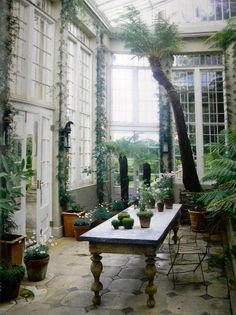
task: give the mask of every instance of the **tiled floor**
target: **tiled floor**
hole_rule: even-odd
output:
[[[152,309],[146,308],[146,298],[145,289],[147,282],[144,274],[145,258],[140,256],[106,254],[102,255],[103,270],[101,280],[103,284],[102,303],[99,307],[94,307],[91,302],[92,294],[90,287],[93,280],[90,270],[90,258],[87,242],[78,242],[71,238],[63,238],[58,241],[57,246],[51,249],[49,269],[45,280],[37,283],[29,282],[25,279],[22,284],[21,296],[17,300],[10,303],[0,304],[0,314],[11,315],[43,315],[62,315],[66,314],[75,315],[92,314],[101,315],[119,315],[130,314],[147,315],[231,315],[228,283],[222,258],[223,251],[220,245],[211,246],[210,252],[204,263],[204,268],[207,286],[200,284],[191,284],[192,280],[201,282],[201,275],[198,270],[193,279],[193,274],[183,274],[180,280],[186,280],[189,284],[173,286],[172,277],[166,275],[169,268],[169,256],[166,244],[157,256],[156,263],[158,272],[155,279],[157,287],[156,300],[156,306]]]

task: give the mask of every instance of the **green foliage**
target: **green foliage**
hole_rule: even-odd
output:
[[[201,195],[200,200],[204,202],[207,211],[214,216],[224,211],[228,216],[232,217],[236,217],[236,131],[225,133],[221,135],[219,144],[215,145],[212,150],[212,151],[208,157],[209,163],[209,170],[205,174],[203,178],[203,182],[209,181],[213,181],[212,190],[205,192]]]
[[[106,88],[105,83],[105,49],[103,43],[103,32],[100,30],[97,35],[97,44],[96,67],[97,72],[96,81],[96,100],[97,104],[96,109],[96,125],[95,129],[96,133],[96,146],[99,146],[106,138],[106,133],[107,121],[105,105],[105,92]],[[106,153],[102,150],[98,150],[95,160],[96,160],[97,182],[97,190],[98,202],[101,203],[104,201],[104,185],[106,170]]]
[[[120,220],[115,219],[111,221],[111,223],[114,228],[114,229],[118,229],[121,225],[121,224]]]
[[[31,246],[26,249],[25,252],[24,258],[28,260],[35,260],[44,258],[48,257],[48,246],[45,244],[37,244],[32,246]]]
[[[0,160],[1,166],[0,180],[1,184],[0,189],[0,215],[1,237],[12,232],[17,226],[15,222],[13,217],[15,211],[19,210],[19,198],[22,197],[21,188],[22,190],[21,180],[27,180],[33,176],[34,172],[30,169],[25,169],[25,160],[17,161],[15,156],[12,154],[5,155],[7,156],[2,155]]]
[[[86,226],[90,225],[90,220],[87,218],[77,218],[74,222],[74,226]]]
[[[220,48],[224,50],[225,51],[228,49],[231,44],[236,43],[236,33],[235,29],[236,25],[236,17],[229,19],[226,26],[220,31],[217,32],[211,36],[207,39],[207,42],[212,43],[212,48]],[[236,45],[234,48],[236,49]]]
[[[153,216],[153,212],[150,210],[144,210],[137,212],[137,216],[141,218],[151,218]]]
[[[155,202],[156,198],[156,193],[152,186],[149,187],[143,184],[139,187],[138,191],[139,195],[139,200],[140,204],[145,204],[150,203],[154,200]]]
[[[180,40],[178,34],[177,28],[175,24],[171,24],[163,18],[159,17],[155,19],[153,25],[150,27],[142,21],[139,11],[131,7],[128,10],[127,14],[124,15],[118,29],[118,36],[124,41],[127,48],[131,49],[131,52],[139,57],[157,57],[159,60],[170,57],[180,48]]]
[[[94,212],[93,216],[94,214],[94,219],[97,220],[108,220],[112,216],[108,208],[104,206],[99,206],[97,209],[96,207]]]
[[[16,265],[0,264],[0,283],[9,282],[14,282],[16,283],[20,281],[24,278],[25,271],[25,267],[21,265]]]
[[[122,225],[123,219],[126,218],[130,218],[130,215],[126,212],[122,212],[118,214],[118,220],[119,220],[121,225]]]
[[[125,229],[132,229],[134,224],[134,219],[132,218],[123,218],[122,221],[122,225],[123,225]]]
[[[111,209],[115,211],[120,210],[124,210],[126,208],[127,204],[124,200],[114,200],[112,203],[111,207],[113,208]]]

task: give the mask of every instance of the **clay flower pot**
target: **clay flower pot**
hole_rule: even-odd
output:
[[[24,261],[26,268],[29,281],[41,281],[45,279],[50,256],[48,254],[48,256],[43,258],[37,259],[28,259],[24,258]]]
[[[164,210],[164,203],[162,202],[158,202],[157,205],[158,212],[163,212]]]

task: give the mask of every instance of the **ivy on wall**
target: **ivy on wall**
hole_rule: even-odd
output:
[[[104,199],[104,185],[106,169],[106,155],[104,151],[100,146],[102,142],[106,141],[106,133],[107,121],[105,103],[105,92],[106,88],[105,83],[105,49],[103,43],[103,37],[104,35],[102,30],[98,28],[97,33],[97,43],[96,66],[97,75],[96,78],[96,125],[95,129],[96,135],[96,147],[101,149],[96,150],[95,161],[96,161],[97,189],[97,195],[99,203],[103,203]]]
[[[59,203],[63,210],[67,210],[68,207],[78,210],[79,206],[73,199],[70,195],[68,185],[69,181],[70,154],[69,150],[64,147],[64,134],[63,129],[66,122],[62,117],[65,117],[65,113],[68,95],[67,85],[65,77],[66,73],[66,46],[65,31],[69,22],[72,22],[78,13],[79,9],[83,7],[83,0],[61,0],[60,23],[60,34],[59,53],[59,57],[58,68],[59,68],[57,85],[58,91],[59,112],[58,115],[58,124],[59,128],[58,133],[58,174],[57,174],[59,194]]]
[[[13,122],[14,116],[16,112],[9,99],[10,93],[9,82],[10,84],[10,70],[12,63],[12,54],[13,46],[16,35],[18,29],[17,24],[17,20],[12,14],[13,0],[2,0],[0,3],[0,23],[1,27],[0,38],[0,116],[1,114],[0,125],[1,135],[0,139],[1,152],[6,152],[12,149],[11,148],[10,145],[14,136]]]

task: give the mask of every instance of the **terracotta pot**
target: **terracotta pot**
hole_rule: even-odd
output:
[[[165,199],[164,202],[165,208],[168,209],[172,209],[173,207],[173,201],[168,199]]]
[[[82,226],[74,226],[74,236],[78,242],[79,240],[80,242],[80,236],[86,232],[90,230],[90,225],[86,225]]]
[[[164,203],[162,202],[158,202],[157,205],[158,212],[163,212],[164,210]]]
[[[47,257],[35,260],[24,259],[24,261],[26,268],[29,281],[41,281],[45,279],[50,256],[48,255]]]
[[[12,265],[20,265],[22,264],[23,256],[25,245],[25,237],[21,235],[20,235],[8,234],[10,235],[6,235],[6,239],[0,240],[0,261],[2,261],[8,263]]]
[[[191,230],[194,232],[198,232],[202,233],[207,231],[207,224],[206,220],[204,216],[204,213],[200,211],[189,210],[188,213],[189,211],[191,226]]]
[[[149,228],[150,226],[151,218],[147,218],[139,217],[139,221],[140,221],[141,228]]]
[[[149,209],[154,209],[155,207],[155,200],[153,199],[151,200],[150,200],[146,203],[146,207]]]
[[[69,237],[74,237],[74,222],[78,217],[78,213],[62,212],[63,221],[64,227],[64,236]]]

